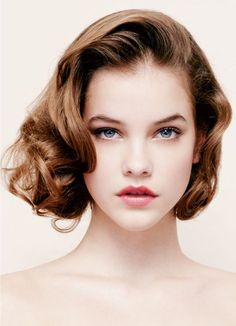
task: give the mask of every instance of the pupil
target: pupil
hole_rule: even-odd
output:
[[[162,131],[162,135],[165,137],[168,136],[166,137],[170,136],[171,130],[167,129],[165,129]]]
[[[111,137],[113,136],[114,132],[111,130],[106,130],[105,132],[106,136]]]

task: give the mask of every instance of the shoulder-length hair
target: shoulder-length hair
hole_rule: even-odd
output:
[[[20,128],[20,133],[18,138],[8,151],[10,158],[14,163],[12,167],[5,169],[9,191],[27,201],[38,215],[50,215],[68,219],[75,218],[82,215],[88,205],[93,203],[93,199],[88,192],[82,174],[92,172],[96,166],[96,152],[88,130],[83,120],[83,115],[88,85],[94,73],[100,69],[109,68],[131,69],[138,63],[146,58],[151,56],[155,63],[161,66],[173,68],[184,72],[188,78],[189,84],[194,105],[194,115],[196,129],[205,131],[206,139],[201,151],[201,157],[198,163],[193,164],[190,181],[184,194],[174,208],[175,214],[179,219],[184,220],[192,218],[210,203],[217,189],[218,171],[220,161],[222,136],[231,119],[231,107],[216,78],[204,53],[186,28],[165,14],[151,10],[131,9],[113,13],[102,18],[90,25],[75,39],[62,56],[52,77],[37,103]]]

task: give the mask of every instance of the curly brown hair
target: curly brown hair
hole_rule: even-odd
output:
[[[33,109],[27,117],[20,129],[19,137],[7,152],[14,166],[3,169],[6,174],[9,191],[27,201],[38,215],[50,215],[68,219],[76,218],[82,215],[88,205],[93,203],[93,199],[87,189],[82,174],[92,172],[96,166],[96,152],[88,130],[83,119],[83,115],[88,85],[94,73],[103,67],[126,69],[132,69],[135,65],[149,56],[160,66],[169,67],[179,69],[187,75],[194,105],[194,117],[197,130],[203,130],[206,136],[206,140],[201,150],[201,156],[199,162],[193,165],[190,181],[184,194],[174,208],[176,217],[183,220],[192,218],[210,203],[217,189],[218,171],[220,161],[222,136],[230,122],[232,113],[230,105],[216,78],[204,53],[186,28],[165,14],[151,10],[131,9],[110,14],[100,19],[89,26],[75,39],[62,56],[51,79]]]

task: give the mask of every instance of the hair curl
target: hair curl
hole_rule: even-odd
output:
[[[106,16],[93,23],[80,34],[67,49],[60,60],[52,77],[37,103],[22,125],[18,139],[10,148],[8,152],[14,163],[12,168],[5,168],[9,191],[27,201],[38,215],[52,215],[63,218],[69,219],[81,216],[89,204],[93,204],[93,199],[89,193],[84,182],[83,173],[93,172],[96,165],[96,152],[88,131],[83,120],[83,113],[88,85],[94,73],[105,67],[111,68],[130,69],[140,62],[151,56],[158,65],[179,69],[187,74],[195,110],[194,111],[196,128],[204,131],[206,135],[206,140],[202,148],[200,161],[193,165],[190,181],[184,194],[174,208],[176,216],[182,220],[189,219],[193,217],[209,204],[213,197],[217,188],[218,170],[220,161],[222,136],[231,119],[231,107],[214,75],[206,56],[186,28],[165,14],[149,10],[133,9],[120,11]]]

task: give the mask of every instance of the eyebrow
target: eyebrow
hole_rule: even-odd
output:
[[[114,119],[104,115],[98,115],[94,116],[88,120],[88,123],[90,123],[94,121],[103,121],[105,122],[117,124],[121,125],[122,123],[121,121]],[[169,116],[160,120],[154,122],[153,124],[154,126],[162,123],[173,122],[171,121],[181,120],[186,122],[186,120],[182,115],[178,114],[174,114],[174,115]]]

